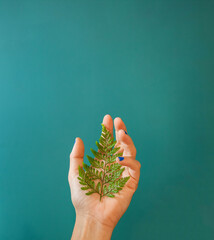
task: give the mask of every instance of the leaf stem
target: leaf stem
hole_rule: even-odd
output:
[[[108,161],[108,155],[110,154],[106,153],[107,157],[106,155],[107,159],[104,158],[103,161],[104,159],[104,165],[103,169],[104,167],[103,171],[104,169],[103,177],[101,183],[101,187],[100,200],[100,202],[103,196],[104,196],[103,193],[103,189],[105,182],[106,169],[106,165],[109,163],[105,161]],[[106,141],[107,144],[109,144],[109,141]],[[105,156],[104,154],[103,156]]]
[[[101,183],[101,187],[100,200],[100,202],[103,194],[103,187],[105,183],[104,181],[105,177],[105,167],[106,163],[104,163],[104,168],[103,177]],[[104,162],[105,162],[105,161],[104,160]]]

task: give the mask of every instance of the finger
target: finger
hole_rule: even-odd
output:
[[[118,146],[122,147],[124,151],[123,150],[123,155],[126,156],[127,156],[135,158],[136,156],[136,149],[134,144],[130,136],[126,134],[125,133],[123,130],[119,130],[117,134],[118,136]]]
[[[113,136],[113,121],[112,117],[108,114],[104,116],[103,121],[104,122],[102,122],[107,129],[107,131],[108,129]]]
[[[121,118],[118,117],[114,119],[114,123],[116,135],[116,139],[117,137],[117,132],[122,129],[127,135],[127,130],[125,125]]]
[[[84,144],[81,138],[77,137],[75,140],[75,142],[72,151],[70,155],[70,165],[69,174],[74,175],[78,173],[79,172],[78,169],[79,165],[81,168],[83,165],[84,149]]]
[[[140,176],[140,170],[141,166],[140,162],[132,158],[128,157],[117,157],[116,160],[116,162],[123,166],[124,166],[128,167],[128,171],[131,177],[134,178],[138,183]]]
[[[127,130],[125,125],[121,118],[118,117],[114,119],[114,122],[116,134],[117,146],[119,146],[123,148],[124,150],[124,156],[129,156],[135,158],[136,156],[136,149],[132,139],[131,138],[127,133]]]

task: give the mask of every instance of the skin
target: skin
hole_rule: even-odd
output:
[[[130,176],[130,178],[122,190],[115,194],[115,198],[103,197],[100,203],[100,196],[95,193],[89,196],[85,195],[86,191],[80,190],[81,186],[77,178],[79,175],[78,166],[83,166],[84,146],[82,139],[77,137],[70,156],[70,165],[68,177],[71,193],[71,199],[76,212],[76,220],[71,240],[99,240],[97,239],[108,240],[110,239],[114,228],[127,209],[131,201],[133,195],[137,189],[140,176],[140,170],[141,166],[140,162],[136,160],[136,149],[130,136],[126,134],[127,130],[125,125],[121,118],[117,117],[113,121],[110,115],[106,115],[103,119],[103,123],[108,130],[113,134],[113,127],[115,128],[116,142],[117,140],[116,147],[121,147],[120,151],[123,153],[124,161],[119,161],[118,157],[115,161],[125,167],[125,171],[123,172],[122,177]]]

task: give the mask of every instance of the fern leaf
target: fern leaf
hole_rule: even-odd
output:
[[[109,193],[107,194],[105,195],[112,198],[116,196],[114,195]]]
[[[102,175],[101,172],[100,172],[96,169],[89,166],[87,164],[83,163],[83,166],[84,168],[87,172],[87,174],[90,178],[94,180],[99,179],[101,180],[102,179]]]
[[[94,156],[94,159],[88,155],[86,155],[91,165],[90,166],[83,162],[83,168],[79,167],[79,175],[78,179],[80,184],[82,185],[81,190],[85,191],[86,190],[90,190],[84,194],[89,195],[96,193],[100,195],[100,201],[104,196],[114,198],[115,194],[122,190],[122,189],[130,177],[126,177],[122,178],[121,176],[125,168],[122,168],[120,164],[116,163],[116,157],[122,156],[123,152],[117,153],[120,149],[119,147],[115,147],[116,143],[112,135],[106,128],[102,123],[102,130],[101,135],[98,142],[96,140],[96,145],[98,149],[97,151],[90,149]]]
[[[86,193],[86,195],[90,195],[96,192],[93,190],[90,191]]]
[[[102,154],[98,152],[97,152],[91,148],[92,149],[90,149],[93,154],[94,154],[95,158],[98,158],[96,159],[102,160],[103,158]]]
[[[115,148],[110,151],[110,153],[111,155],[117,152],[120,148],[118,147],[119,148]]]
[[[96,140],[96,144],[98,148],[101,152],[105,154],[105,150],[101,144],[99,144]],[[105,147],[105,146],[104,145],[104,147]]]
[[[107,163],[111,163],[115,162],[116,158],[122,156],[123,155],[122,151],[121,153],[118,153],[111,156],[109,158],[107,161]]]
[[[100,162],[87,155],[86,155],[91,165],[96,168],[100,168]]]

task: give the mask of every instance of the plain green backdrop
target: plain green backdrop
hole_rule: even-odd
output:
[[[106,114],[111,114],[113,118],[120,116],[127,125],[128,132],[133,139],[137,149],[137,159],[142,163],[140,183],[128,210],[119,222],[113,233],[112,240],[125,240],[135,239],[150,240],[214,240],[214,114],[213,110],[214,64],[214,1],[180,0],[151,0],[145,1],[129,0],[96,0],[81,1],[63,0],[56,1],[46,0],[34,1],[28,0],[0,1],[0,240],[49,240],[70,239],[75,221],[75,212],[70,199],[70,192],[67,180],[69,164],[69,156],[75,137],[80,136],[85,144],[86,154],[90,153],[90,147],[96,148],[95,141],[100,137],[102,117]]]

